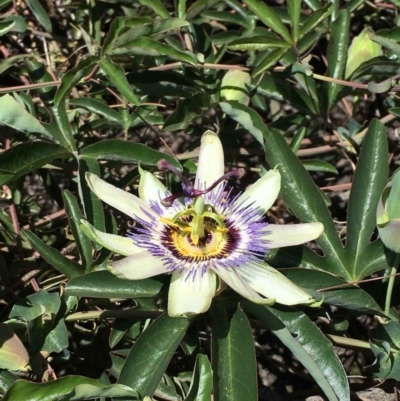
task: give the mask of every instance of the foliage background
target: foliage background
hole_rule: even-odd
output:
[[[396,271],[396,256],[376,238],[376,205],[389,177],[398,166],[398,135],[397,130],[400,33],[397,1],[279,1],[237,0],[41,1],[0,0],[0,143],[0,183],[4,191],[0,212],[0,266],[2,303],[0,333],[0,391],[5,400],[48,399],[141,399],[146,396],[169,400],[209,400],[212,392],[215,400],[250,400],[268,397],[299,399],[322,392],[328,400],[348,400],[351,390],[367,389],[380,382],[383,389],[394,393],[392,381],[399,377],[399,292],[395,281],[393,291],[382,276]],[[227,167],[244,166],[248,174],[232,184],[238,192],[252,183],[266,168],[278,166],[282,175],[282,198],[268,214],[269,221],[282,223],[322,221],[326,230],[316,244],[270,253],[266,260],[295,281],[324,302],[321,308],[264,308],[242,301],[230,291],[217,298],[210,313],[190,321],[161,314],[166,304],[167,276],[135,282],[120,281],[103,270],[112,253],[91,242],[81,230],[80,221],[84,217],[102,231],[125,233],[133,222],[103,206],[81,179],[88,170],[120,187],[136,193],[138,181],[138,163],[157,173],[157,161],[164,157],[188,174],[194,174],[200,135],[208,128],[219,132],[227,157]],[[176,177],[166,176],[166,182],[174,191],[180,190]]]

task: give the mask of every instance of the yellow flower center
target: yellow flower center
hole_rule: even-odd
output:
[[[218,214],[211,205],[205,205],[203,198],[199,195],[187,209],[176,214],[172,219],[166,218],[160,220],[168,226],[168,231],[166,234],[168,244],[179,257],[186,258],[192,258],[198,260],[203,260],[215,257],[221,257],[226,256],[226,249],[229,242],[232,241],[232,237],[224,222],[224,216]]]
[[[204,237],[200,238],[197,244],[194,243],[189,232],[175,227],[170,227],[170,235],[171,245],[180,257],[187,258],[193,258],[199,260],[203,260],[215,257],[222,257],[227,255],[225,249],[231,239],[229,232],[220,230],[215,226],[214,222],[210,220],[206,220],[204,223]]]

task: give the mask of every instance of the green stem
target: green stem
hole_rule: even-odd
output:
[[[156,318],[163,312],[155,311],[140,311],[135,308],[124,310],[111,310],[95,311],[77,312],[70,315],[65,318],[65,321],[90,320],[97,319],[106,319],[125,318],[129,317],[146,318]]]
[[[387,293],[386,294],[385,307],[384,311],[387,316],[389,316],[392,294],[394,283],[398,266],[400,262],[400,254],[397,254],[394,263],[393,267],[391,268],[390,275],[388,283]]]

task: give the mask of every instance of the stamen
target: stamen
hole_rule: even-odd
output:
[[[243,168],[239,168],[231,171],[227,173],[222,176],[209,187],[204,190],[198,190],[192,187],[186,177],[178,170],[164,159],[161,159],[158,163],[158,168],[161,170],[169,170],[173,172],[181,178],[183,186],[184,191],[180,193],[167,197],[161,200],[161,204],[166,207],[170,207],[177,198],[181,197],[185,197],[191,199],[195,198],[199,196],[207,193],[211,191],[224,180],[230,177],[234,176],[240,179],[245,174],[245,170]]]
[[[180,178],[181,178],[182,182],[183,183],[185,187],[192,188],[188,180],[183,174],[183,173],[164,159],[162,159],[157,163],[159,170],[163,171],[165,170],[169,170],[175,174]]]
[[[201,194],[210,192],[212,190],[224,180],[230,177],[234,176],[238,178],[244,177],[245,171],[243,168],[237,168],[239,169],[232,170],[222,176],[216,181],[207,189],[204,191],[201,192],[203,193]]]

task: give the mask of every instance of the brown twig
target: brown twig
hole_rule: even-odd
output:
[[[61,209],[63,210],[58,211],[47,216],[31,224],[28,224],[22,227],[24,229],[30,229],[33,227],[37,228],[50,222],[63,217],[66,217],[66,214],[65,209]]]

